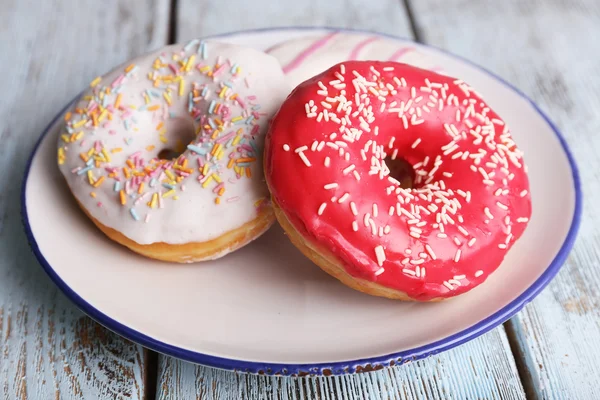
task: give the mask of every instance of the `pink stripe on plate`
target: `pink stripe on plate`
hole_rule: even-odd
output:
[[[348,58],[348,60],[356,60],[358,57],[362,49],[369,44],[379,39],[380,38],[374,37],[370,37],[358,43],[352,50]]]
[[[405,48],[401,48],[394,53],[392,55],[389,59],[389,61],[395,61],[399,59],[405,55],[406,54],[412,52],[416,50],[414,47],[407,47]]]
[[[292,61],[285,66],[283,68],[284,73],[288,73],[299,66],[308,56],[316,51],[320,48],[327,44],[338,32],[334,32],[324,36],[311,44],[311,45],[302,52],[297,55]]]

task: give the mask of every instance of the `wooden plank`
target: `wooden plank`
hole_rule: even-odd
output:
[[[446,399],[450,398],[521,399],[524,395],[504,330],[499,328],[457,349],[411,364],[372,373],[350,376],[299,378],[288,378],[245,375],[198,366],[160,355],[157,396],[161,399],[205,398],[210,399],[263,399],[267,398],[288,399],[406,399],[426,398],[433,399]],[[370,2],[367,8],[361,0],[317,2],[307,11],[306,5],[299,2],[289,2],[284,5],[271,2],[246,2],[239,0],[226,4],[192,0],[178,0],[177,41],[183,42],[192,38],[242,29],[275,26],[327,25],[372,30],[404,36],[412,36],[406,13],[400,2],[393,0],[381,0]]]
[[[28,155],[39,135],[57,112],[95,77],[133,55],[165,43],[168,5],[164,0],[148,0],[143,2],[115,1],[109,6],[103,2],[85,1],[63,3],[29,0],[4,2],[0,16],[0,74],[3,88],[0,104],[0,207],[0,391],[4,398],[35,399],[143,398],[145,394],[145,353],[142,347],[122,339],[85,317],[59,291],[46,275],[30,252],[20,221],[20,182]]]
[[[159,377],[158,398],[162,400],[199,398],[224,400],[245,399],[278,399],[285,400],[308,399],[475,399],[523,399],[524,394],[516,373],[506,337],[502,329],[497,329],[460,347],[436,356],[409,364],[372,373],[327,377],[309,377],[301,378],[271,377],[228,372],[182,362],[168,357],[161,357],[159,364]]]
[[[326,26],[344,28],[356,28],[398,35],[404,37],[411,37],[410,23],[399,0],[371,0],[367,8],[361,0],[342,0],[313,2],[309,5],[301,1],[275,2],[265,0],[257,1],[231,0],[226,3],[203,0],[178,0],[177,19],[177,41],[183,42],[199,36],[206,36],[242,30],[272,27],[299,26]]]
[[[528,395],[533,398],[555,398],[586,399],[597,398],[600,354],[600,281],[598,266],[600,243],[597,228],[600,216],[591,205],[600,203],[600,184],[597,173],[600,169],[600,136],[598,132],[600,125],[600,78],[597,72],[600,65],[597,38],[600,33],[600,4],[594,0],[576,0],[526,1],[518,0],[465,2],[458,0],[421,0],[412,2],[418,28],[426,42],[439,46],[471,59],[500,75],[517,86],[536,101],[557,124],[565,136],[579,164],[586,202],[579,238],[564,268],[546,290],[507,325],[515,349]]]

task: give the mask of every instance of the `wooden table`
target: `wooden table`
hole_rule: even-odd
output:
[[[5,0],[0,7],[0,214],[0,390],[5,398],[76,399],[91,398],[178,399],[196,398],[217,399],[365,399],[505,399],[536,398],[594,399],[600,397],[600,247],[599,214],[593,208],[600,199],[600,3],[595,0],[380,0],[348,0],[309,1],[109,0],[48,1]],[[385,32],[432,44],[473,60],[508,80],[534,99],[553,119],[565,135],[580,165],[586,200],[582,227],[575,247],[561,273],[541,295],[508,323],[454,350],[407,365],[361,375],[311,378],[287,378],[243,375],[197,366],[148,351],[102,328],[78,311],[47,277],[30,252],[21,227],[19,193],[26,159],[44,126],[89,80],[131,57],[171,42],[235,30],[285,25],[350,27]]]

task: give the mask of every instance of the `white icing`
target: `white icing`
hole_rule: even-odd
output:
[[[358,33],[334,32],[329,34],[290,40],[271,48],[266,52],[277,58],[284,69],[289,83],[294,87],[306,80],[324,71],[337,63],[354,60],[396,61],[440,72],[440,66],[409,43],[402,45],[397,41],[377,35]]]
[[[141,244],[161,243],[178,244],[211,240],[254,219],[257,214],[256,203],[269,197],[262,170],[262,150],[265,131],[269,121],[289,91],[282,70],[275,58],[253,49],[209,41],[205,42],[207,59],[203,59],[199,41],[193,41],[187,45],[173,45],[132,60],[116,68],[104,76],[98,85],[87,90],[73,108],[88,109],[89,101],[84,98],[113,83],[121,75],[129,64],[136,64],[135,68],[126,75],[119,92],[122,96],[120,104],[125,111],[130,104],[136,107],[129,116],[122,110],[113,110],[111,122],[106,116],[93,128],[91,119],[80,128],[73,128],[80,116],[74,113],[64,134],[83,132],[82,137],[74,142],[66,143],[59,138],[59,165],[75,198],[101,223],[120,232],[130,239]],[[148,177],[144,185],[142,201],[135,185],[127,197],[127,205],[121,205],[119,192],[114,190],[115,180],[109,176],[106,166],[117,167],[122,189],[126,188],[122,168],[131,155],[139,151],[146,166],[164,148],[174,149],[177,139],[184,139],[183,145],[187,145],[199,125],[188,111],[188,98],[193,82],[208,87],[205,99],[197,99],[195,106],[203,114],[207,113],[212,100],[220,101],[230,107],[230,118],[243,115],[243,120],[238,124],[227,123],[216,139],[242,128],[247,146],[252,129],[257,129],[255,143],[259,153],[254,155],[257,160],[250,163],[251,177],[238,177],[233,168],[227,168],[230,154],[244,155],[247,150],[239,153],[240,144],[229,144],[219,162],[207,161],[220,170],[219,176],[226,186],[222,197],[212,191],[218,183],[213,180],[205,187],[197,180],[200,174],[196,158],[208,159],[188,149],[183,154],[193,172],[176,186],[175,196],[162,198],[163,208],[148,206],[155,193],[163,194],[170,190],[162,186],[163,182],[172,182],[164,172],[156,177],[159,181],[152,188]],[[180,67],[171,55],[176,53],[181,61],[195,55],[190,72],[183,73],[184,85],[183,96],[178,96],[178,82],[154,87],[147,73],[157,71],[158,76],[173,73],[168,68],[154,69],[153,64],[159,55],[167,63]],[[80,174],[73,170],[87,166],[79,155],[93,147],[95,141],[100,141],[110,156],[110,161],[99,168],[93,167],[94,182],[104,175],[104,181],[96,188],[89,183],[87,173]],[[212,79],[195,68],[197,64],[214,66],[219,56],[220,65],[227,65],[223,73]],[[108,108],[115,103],[118,94],[113,91],[105,96],[104,106]],[[220,100],[219,95],[225,81],[232,82],[234,87]],[[172,103],[170,108],[161,93],[170,86]],[[166,144],[162,142],[157,125],[164,120]],[[229,97],[236,92],[243,101],[245,108]],[[147,88],[158,96],[150,95],[147,105],[143,93]],[[249,111],[258,111],[260,116],[249,121]],[[143,108],[159,104],[160,111],[149,111]],[[232,77],[233,67],[236,63],[240,68],[236,78]],[[207,136],[202,133],[192,142],[200,146],[198,141]],[[130,210],[132,206],[140,221],[134,220]],[[110,153],[114,148],[122,148],[122,152]],[[170,118],[168,112],[175,113],[176,118]],[[220,204],[215,204],[216,197],[220,197]],[[155,146],[153,150],[147,150],[147,146]],[[249,110],[258,105],[260,110]],[[257,96],[254,101],[247,96]],[[181,129],[187,127],[187,134]]]

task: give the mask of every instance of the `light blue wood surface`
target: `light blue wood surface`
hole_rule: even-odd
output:
[[[521,399],[525,398],[504,331],[500,328],[448,352],[409,364],[370,373],[329,377],[283,378],[239,374],[195,365],[167,357],[160,357],[158,398],[163,400],[200,398],[205,399],[233,400],[241,398],[254,400],[272,398],[286,400],[315,399],[357,399]]]
[[[315,399],[510,399],[533,398],[598,399],[600,369],[596,360],[600,358],[600,272],[596,204],[600,199],[600,134],[600,78],[600,49],[597,36],[600,31],[600,4],[594,0],[505,1],[419,0],[375,0],[368,3],[358,0],[272,2],[266,0],[217,2],[205,0],[157,0],[63,1],[7,0],[0,6],[0,88],[0,190],[0,392],[6,399],[154,398],[169,399]],[[19,206],[20,181],[28,154],[42,129],[60,108],[94,77],[131,57],[167,43],[172,32],[178,40],[242,29],[292,25],[323,25],[367,29],[408,37],[414,36],[406,4],[410,5],[418,39],[458,53],[498,73],[536,100],[562,128],[580,164],[586,199],[584,221],[578,243],[564,270],[541,296],[506,325],[453,350],[415,363],[362,375],[321,378],[276,378],[238,374],[197,366],[159,355],[158,366],[152,363],[156,356],[100,327],[76,309],[47,278],[31,254],[20,225]]]
[[[166,39],[168,3],[164,1],[113,1],[110,7],[103,2],[90,0],[70,2],[17,0],[1,2],[0,12],[0,134],[0,395],[6,399],[48,399],[145,398],[146,353],[142,347],[124,340],[94,323],[75,308],[47,277],[31,253],[20,220],[20,188],[25,164],[35,142],[55,114],[97,75],[149,47],[162,45]]]

